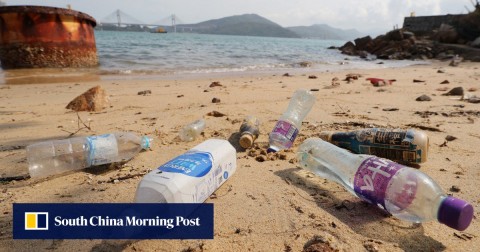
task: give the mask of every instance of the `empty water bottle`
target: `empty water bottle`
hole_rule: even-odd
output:
[[[199,119],[187,125],[180,131],[179,135],[181,140],[183,141],[187,141],[187,142],[195,140],[203,131],[205,128],[206,124],[204,119]]]
[[[418,170],[398,164],[388,160],[369,155],[353,154],[344,149],[338,147],[318,138],[311,138],[304,141],[299,148],[297,155],[299,166],[327,179],[334,181],[342,185],[351,193],[366,201],[379,206],[400,219],[418,223],[436,219],[441,223],[458,230],[463,231],[469,226],[473,216],[473,209],[472,205],[463,200],[445,194],[439,186],[430,177]]]
[[[196,146],[185,153],[171,160],[144,176],[137,188],[135,202],[140,203],[202,203],[218,188],[236,172],[236,151],[232,145],[226,140],[214,139],[210,139]]]
[[[126,161],[132,158],[143,149],[149,148],[151,140],[147,135],[142,137],[130,132],[120,132],[118,133],[106,134],[102,135],[85,137],[77,137],[61,140],[56,140],[36,143],[26,147],[27,159],[29,166],[29,172],[31,177],[41,177],[63,173],[68,171],[79,170],[87,167],[115,162]]]
[[[319,137],[324,140],[351,151],[360,154],[367,154],[389,159],[395,161],[410,163],[421,163],[427,161],[428,147],[429,141],[426,133],[418,130],[412,129],[405,130],[399,129],[370,128],[348,132],[321,132]]]
[[[240,146],[241,146],[246,149],[246,148],[250,148],[258,137],[260,132],[259,130],[259,126],[260,122],[259,121],[256,117],[252,116],[247,116],[241,125],[240,130],[241,135],[239,141]]]
[[[268,152],[275,152],[283,149],[287,149],[291,147],[301,127],[302,122],[305,117],[311,109],[315,101],[315,97],[311,92],[306,90],[301,89],[296,91],[291,99],[287,109],[281,117],[270,134],[269,135],[269,145]]]

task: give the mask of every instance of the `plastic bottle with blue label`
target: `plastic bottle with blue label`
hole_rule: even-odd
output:
[[[26,147],[27,159],[29,166],[29,172],[31,177],[42,177],[71,171],[78,170],[92,166],[124,161],[130,160],[143,149],[150,149],[150,143],[152,139],[146,136],[139,136],[131,132],[120,132],[116,133],[85,137],[77,137],[61,140],[46,141],[33,144]]]
[[[367,154],[389,159],[395,161],[405,163],[412,163],[416,164],[425,162],[427,160],[429,143],[428,135],[425,132],[413,129],[402,130],[402,129],[368,128],[359,130],[347,132],[337,132],[327,131],[321,132],[319,137],[335,145],[346,149],[358,154]]]
[[[268,152],[276,152],[284,149],[288,149],[292,146],[294,141],[298,134],[302,124],[302,122],[313,106],[315,102],[315,97],[310,91],[299,89],[294,94],[290,101],[287,109],[284,113],[280,118],[272,131],[269,135],[269,145]]]
[[[462,231],[468,227],[473,217],[473,206],[465,201],[445,194],[440,187],[427,175],[416,169],[401,165],[388,160],[369,155],[354,154],[318,138],[311,138],[304,141],[298,149],[297,157],[300,166],[322,177],[336,182],[344,186],[346,190],[366,201],[382,208],[397,218],[412,222],[418,223],[436,219],[440,222],[452,228]]]
[[[135,202],[140,203],[202,203],[229,178],[236,172],[236,150],[228,141],[217,139],[209,139],[191,149],[185,153],[167,162],[144,176],[138,186],[135,197]]]

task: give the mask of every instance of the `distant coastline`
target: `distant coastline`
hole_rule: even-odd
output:
[[[267,19],[256,14],[239,15],[210,20],[194,24],[178,24],[174,27],[170,25],[157,26],[129,25],[123,25],[105,24],[99,23],[95,29],[97,30],[112,31],[145,32],[153,32],[159,29],[163,29],[169,33],[175,32],[182,33],[212,34],[227,35],[253,36],[268,37],[291,38],[306,38],[328,40],[351,40],[365,35],[354,29],[346,30],[335,28],[325,24],[317,24],[309,26],[283,27]]]

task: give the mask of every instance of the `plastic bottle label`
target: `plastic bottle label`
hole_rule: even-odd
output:
[[[88,159],[89,165],[99,165],[108,163],[112,163],[118,155],[118,146],[116,138],[113,134],[105,134],[103,135],[86,137],[89,148],[89,155]]]
[[[354,190],[359,197],[373,204],[379,205],[385,208],[385,200],[386,190],[392,178],[403,166],[385,159],[383,159],[376,157],[371,157],[363,161],[357,171],[354,178]]]
[[[160,170],[164,172],[169,172],[185,174],[185,175],[193,177],[202,177],[209,173],[212,168],[213,158],[211,154],[207,152],[187,152],[171,160],[158,168]]]
[[[281,121],[278,121],[273,130],[272,133],[277,133],[284,136],[290,141],[290,145],[294,142],[295,138],[296,138],[299,131],[294,125],[288,122],[279,120]]]
[[[387,130],[375,128],[371,129],[365,129],[357,132],[339,133],[332,134],[332,143],[340,147],[348,149],[356,153],[367,154],[381,157],[393,160],[397,160],[407,162],[414,162],[418,163],[421,162],[422,150],[417,148],[417,145],[413,144],[413,136],[406,133],[406,131],[397,130]]]

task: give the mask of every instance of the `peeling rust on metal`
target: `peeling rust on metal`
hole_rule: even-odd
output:
[[[90,67],[98,65],[97,53],[94,33],[93,28],[97,25],[94,18],[86,14],[72,10],[59,8],[40,6],[6,6],[0,8],[0,61],[3,69],[29,68],[56,67]]]

